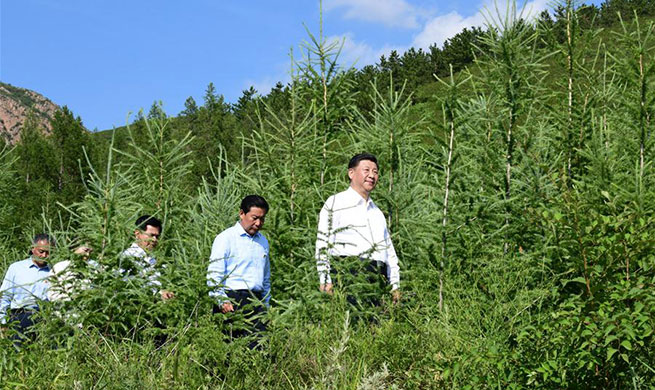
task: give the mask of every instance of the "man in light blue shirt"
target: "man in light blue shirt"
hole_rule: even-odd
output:
[[[4,325],[8,322],[13,323],[17,331],[24,334],[34,323],[33,314],[38,311],[40,301],[47,300],[47,293],[49,286],[48,277],[51,269],[47,263],[51,250],[55,245],[55,240],[46,234],[37,234],[32,241],[31,256],[27,259],[13,263],[8,268],[0,288],[0,323]]]
[[[207,284],[211,288],[210,296],[215,299],[214,313],[227,313],[235,311],[242,311],[245,316],[253,320],[253,326],[257,332],[265,330],[265,324],[257,318],[264,310],[261,303],[269,305],[271,294],[269,247],[268,241],[259,231],[263,226],[269,207],[265,199],[257,195],[249,195],[242,200],[239,212],[239,220],[236,224],[220,233],[213,242],[207,276]],[[238,337],[251,332],[244,330],[237,330],[232,332],[232,336]],[[250,306],[250,310],[246,310],[245,306]]]

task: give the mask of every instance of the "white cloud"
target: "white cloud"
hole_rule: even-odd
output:
[[[350,33],[326,37],[328,44],[336,42],[340,45],[343,43],[339,57],[338,64],[346,68],[353,66],[360,68],[366,65],[374,64],[379,60],[382,55],[387,55],[394,49],[401,53],[408,48],[392,47],[386,45],[380,48],[375,48],[365,42],[356,40],[354,34]],[[253,79],[244,80],[243,89],[253,86],[259,94],[264,95],[268,94],[278,81],[286,84],[291,81],[290,71],[291,67],[291,62],[279,63],[274,67],[278,69],[275,75],[262,78],[257,80]],[[294,61],[299,62],[303,62],[302,54],[298,51],[294,53]]]
[[[400,52],[406,50],[405,48],[393,47],[386,45],[380,48],[375,48],[365,42],[357,41],[352,33],[347,33],[341,36],[332,36],[327,38],[328,41],[337,41],[341,42],[343,39],[343,44],[340,56],[339,63],[346,67],[355,66],[359,68],[368,65],[376,63],[382,55],[388,55],[392,50],[396,50]]]
[[[255,89],[259,95],[267,95],[278,82],[282,82],[283,84],[287,84],[290,80],[289,74],[278,74],[278,76],[271,76],[258,80],[254,80],[250,79],[245,81],[243,85],[244,90],[251,86],[255,88]]]
[[[291,65],[290,58],[288,61],[271,64],[269,66],[269,74],[256,79],[250,78],[243,81],[242,87],[244,90],[252,86],[252,87],[256,89],[257,93],[261,95],[267,95],[275,85],[279,82],[285,85],[291,81],[290,68],[291,70]]]
[[[338,8],[346,8],[344,16],[349,19],[355,19],[373,22],[380,22],[388,26],[393,27],[415,28],[420,27],[419,21],[419,15],[421,15],[421,10],[405,1],[406,0],[327,0],[324,5],[327,11]]]
[[[502,1],[486,0],[483,5],[481,11],[469,16],[464,16],[456,12],[451,12],[447,14],[434,17],[426,22],[421,32],[416,35],[412,43],[412,47],[427,49],[430,45],[435,44],[441,47],[445,41],[460,32],[465,28],[470,28],[474,26],[481,27],[489,23],[495,23],[505,18],[507,9],[507,1]],[[542,11],[551,8],[548,6],[549,0],[536,0],[526,3],[524,8],[518,8],[516,11],[517,15],[529,20],[534,18],[539,15]]]
[[[354,66],[358,68],[377,63],[382,55],[387,56],[395,49],[400,55],[411,47],[426,49],[433,44],[441,47],[445,41],[466,28],[486,26],[490,17],[492,23],[505,15],[508,0],[484,0],[480,11],[468,16],[464,16],[456,11],[422,20],[420,25],[421,29],[406,46],[383,45],[379,47],[374,46],[363,40],[358,40],[354,33],[350,32],[339,35],[335,35],[325,38],[329,42],[343,42],[338,64],[346,67]],[[347,16],[365,19],[365,16],[357,16],[361,13],[370,12],[369,20],[385,21],[386,10],[396,7],[396,11],[411,19],[413,23],[418,23],[414,8],[402,0],[335,0],[327,0],[327,5],[329,9],[340,7],[348,7]],[[278,64],[277,76],[269,77],[259,80],[248,80],[243,87],[254,86],[260,94],[268,94],[279,80],[287,84],[290,80],[289,72],[290,63]],[[542,10],[549,9],[548,4],[550,0],[534,0],[527,3],[524,8],[515,10],[524,18],[528,19],[535,18]],[[300,53],[296,53],[296,61],[300,61]],[[374,10],[377,6],[383,10]]]
[[[473,16],[465,17],[456,12],[452,12],[445,15],[437,16],[426,23],[423,29],[414,39],[412,45],[413,47],[426,49],[433,44],[440,46],[449,38],[460,32],[465,28],[469,28],[473,26],[480,26],[484,24],[484,17],[479,13]]]

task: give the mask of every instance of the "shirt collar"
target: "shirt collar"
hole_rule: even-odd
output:
[[[33,267],[38,269],[39,270],[49,271],[50,269],[50,267],[48,263],[43,267],[39,267],[38,265],[34,263],[33,258],[31,255],[29,259],[30,260],[30,264],[28,268],[32,268]]]
[[[252,236],[246,232],[244,228],[241,225],[239,221],[237,221],[235,225],[235,229],[236,229],[240,236],[246,236],[252,238],[258,237],[260,234],[260,232],[256,232],[255,235]]]
[[[358,205],[361,204],[366,204],[367,207],[371,207],[375,206],[369,194],[368,200],[366,200],[350,186],[349,186],[347,190],[346,191],[347,196]]]
[[[141,257],[145,257],[148,255],[146,251],[142,248],[135,242],[134,241],[128,250],[136,252],[135,255]]]

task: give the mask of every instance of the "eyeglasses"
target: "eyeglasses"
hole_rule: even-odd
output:
[[[149,233],[144,231],[140,231],[140,234],[144,235],[150,238],[153,238],[158,239],[160,235],[159,233]]]

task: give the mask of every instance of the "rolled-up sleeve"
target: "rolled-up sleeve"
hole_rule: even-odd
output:
[[[213,243],[209,261],[207,276],[207,284],[210,288],[209,296],[217,299],[219,303],[223,301],[227,298],[224,287],[224,284],[226,276],[226,262],[230,255],[229,247],[229,243],[227,238],[227,234],[223,233],[216,237]]]
[[[7,320],[7,313],[10,307],[13,295],[14,283],[14,271],[11,265],[7,271],[5,275],[1,286],[0,287],[0,324],[6,324]]]
[[[399,265],[399,261],[394,247],[387,229],[385,229],[385,241],[387,245],[386,253],[387,257],[386,259],[387,263],[387,275],[389,283],[392,287],[392,290],[395,290],[399,288],[400,278]]]
[[[264,270],[263,281],[263,287],[264,301],[267,306],[270,306],[271,292],[271,280],[270,257],[270,251],[266,257],[266,261]]]
[[[335,196],[330,196],[321,209],[319,215],[318,227],[315,253],[316,265],[319,277],[320,284],[327,284],[331,283],[330,270],[330,263],[328,254],[328,250],[331,237],[330,231],[331,232],[333,224],[332,220],[334,215],[333,210]]]

